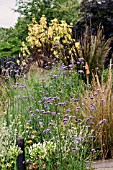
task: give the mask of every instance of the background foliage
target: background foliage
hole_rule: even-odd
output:
[[[44,15],[47,17],[48,23],[49,23],[51,19],[58,18],[59,20],[63,19],[66,20],[67,23],[73,22],[75,23],[79,17],[78,7],[79,5],[79,1],[77,0],[72,0],[74,1],[68,0],[55,0],[57,1],[51,0],[30,0],[26,1],[22,0],[16,0],[15,8],[14,11],[19,13],[20,15],[14,28],[0,28],[0,57],[12,56],[19,55],[20,51],[20,48],[22,41],[25,41],[27,36],[28,36],[28,24],[30,24],[32,20],[33,17],[35,17],[38,22],[43,14]]]

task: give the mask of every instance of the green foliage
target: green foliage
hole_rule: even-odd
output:
[[[55,0],[57,1],[51,0],[38,0],[40,1],[35,0],[31,0],[27,1],[17,0],[17,9],[15,11],[20,13],[22,17],[24,17],[31,22],[33,17],[35,17],[37,21],[39,21],[42,15],[48,16],[47,17],[49,23],[52,19],[57,18],[60,20],[64,19],[68,23],[77,21],[79,12],[78,8],[79,4],[79,1],[75,0],[71,1],[72,0]]]
[[[55,4],[55,9],[53,10],[55,10],[57,14],[56,15],[55,17],[59,19],[60,20],[65,20],[68,24],[72,23],[75,24],[80,17],[81,15],[79,10],[80,2],[81,1],[75,0],[64,0],[62,1],[60,0],[55,2],[56,6]],[[57,12],[58,10],[60,14],[57,13]]]
[[[0,57],[4,57],[9,56],[9,57],[19,55],[20,52],[21,42],[18,38],[16,29],[12,28],[0,28]]]
[[[18,78],[18,83],[12,84],[8,83],[6,91],[8,96],[7,99],[7,103],[4,114],[4,123],[2,127],[1,133],[7,129],[9,129],[9,134],[7,142],[11,142],[14,146],[14,139],[20,136],[23,136],[25,140],[25,147],[26,159],[28,160],[27,165],[30,168],[36,168],[37,166],[41,169],[50,169],[50,167],[56,169],[70,169],[77,169],[84,170],[86,169],[85,160],[90,155],[91,157],[91,148],[87,147],[87,145],[93,143],[89,138],[87,143],[82,140],[88,138],[88,135],[91,135],[91,132],[87,131],[87,129],[82,121],[75,122],[75,120],[79,120],[79,116],[75,118],[75,107],[71,110],[70,106],[71,98],[75,98],[78,97],[78,93],[81,93],[82,89],[82,81],[80,86],[77,86],[78,82],[78,77],[77,73],[73,70],[69,71],[63,67],[51,71],[50,76],[45,75],[42,79],[39,75],[33,73],[28,75],[28,79],[24,79],[20,80]],[[76,138],[80,138],[80,142],[74,143]],[[9,161],[10,162],[8,153],[6,156],[6,162]],[[5,168],[7,164],[3,162]],[[38,78],[38,77],[40,77],[40,82]],[[90,154],[88,154],[87,154],[89,150]],[[43,113],[43,111],[48,113]],[[69,122],[64,122],[67,120]],[[5,131],[4,135],[7,133]],[[5,138],[2,137],[1,140]],[[4,146],[7,148],[7,145]]]
[[[108,152],[112,152],[113,134],[112,136],[113,125],[113,121],[112,112],[113,108],[112,91],[112,82],[113,84],[111,64],[109,70],[108,77],[106,82],[99,82],[97,75],[93,80],[91,86],[84,86],[84,84],[79,78],[76,72],[72,66],[70,70],[62,65],[61,67],[54,69],[50,71],[40,72],[29,72],[26,79],[26,75],[21,79],[17,78],[17,82],[6,83],[4,87],[5,94],[3,94],[6,99],[4,110],[5,110],[3,117],[4,125],[1,121],[1,143],[7,138],[5,147],[7,148],[7,144],[15,144],[15,139],[20,136],[24,137],[25,141],[25,151],[27,160],[31,160],[30,155],[32,156],[32,162],[28,161],[27,164],[29,168],[41,167],[41,169],[50,169],[50,167],[55,169],[64,169],[64,170],[68,167],[70,170],[74,169],[85,170],[86,167],[85,164],[86,159],[90,160],[96,156],[100,158],[107,158]],[[10,162],[8,153],[5,158]],[[53,145],[51,147],[47,144],[51,141]],[[2,165],[6,166],[5,161]],[[8,130],[8,136],[6,132],[3,132]],[[4,152],[1,153],[4,155]]]

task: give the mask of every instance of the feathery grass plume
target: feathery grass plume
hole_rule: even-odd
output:
[[[112,93],[113,87],[112,85],[113,81],[112,72],[111,63],[110,61],[110,65],[106,81],[100,82],[98,75],[94,76],[93,74],[93,77],[91,87],[90,87],[84,91],[84,94],[82,98],[81,96],[81,102],[85,103],[84,104],[82,111],[83,116],[86,117],[92,116],[93,118],[93,122],[92,127],[96,136],[95,145],[98,146],[101,154],[99,155],[104,159],[108,157],[108,155],[111,156],[110,154],[111,154],[113,139],[113,133],[112,135],[113,127],[113,97]],[[85,95],[85,99],[84,97]]]
[[[105,61],[108,54],[110,50],[110,45],[112,38],[110,38],[106,41],[105,41],[103,33],[103,27],[100,25],[97,30],[97,31],[96,35],[93,35],[91,31],[91,27],[90,30],[86,25],[86,30],[83,36],[81,36],[81,53],[79,52],[77,48],[75,48],[76,50],[76,54],[78,58],[84,58],[84,61],[88,64],[90,73],[90,77],[92,77],[92,72],[94,73],[98,72],[99,76],[100,76],[104,68]],[[87,73],[87,70],[86,71]]]

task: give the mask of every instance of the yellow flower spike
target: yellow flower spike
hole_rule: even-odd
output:
[[[17,59],[17,64],[20,65],[20,60]]]
[[[37,23],[36,20],[35,16],[34,18],[33,16],[32,21],[33,23]]]
[[[28,140],[27,142],[26,140],[26,144],[31,144],[32,142],[32,140]]]
[[[45,16],[46,15],[42,15],[42,16],[40,20],[40,25],[41,25],[45,28],[47,24],[47,20]]]
[[[33,23],[28,25],[28,38],[27,36],[26,40],[29,44],[32,49],[35,47],[37,48],[37,52],[40,53],[42,53],[42,49],[41,47],[47,43],[47,44],[51,44],[51,47],[50,52],[52,52],[56,58],[60,58],[62,55],[63,50],[64,48],[64,44],[70,44],[72,43],[72,39],[71,35],[72,31],[71,27],[73,24],[68,25],[65,20],[62,20],[60,24],[57,18],[53,19],[49,25],[49,27],[47,27],[47,20],[44,14],[40,19],[39,24],[36,22],[35,18],[33,18],[32,22]],[[22,52],[25,54],[28,54],[28,49],[27,49],[25,44],[23,44]],[[55,45],[60,42],[60,41],[62,38],[62,42],[60,43],[65,43],[61,46]],[[55,47],[56,49],[53,48]],[[58,54],[61,53],[60,55]],[[72,50],[71,48],[70,50]],[[74,47],[75,49],[75,46]],[[71,51],[70,52],[71,54]]]
[[[54,51],[53,53],[55,56],[58,55],[58,51]]]
[[[25,47],[26,46],[24,42],[22,42],[22,46]]]
[[[54,56],[58,59],[59,57],[58,53],[57,55]]]
[[[33,135],[30,137],[33,139],[35,139],[35,136]]]
[[[76,42],[75,45],[77,49],[80,49],[80,42]]]
[[[70,23],[69,28],[73,28],[73,23]]]
[[[61,26],[66,27],[68,26],[65,20],[62,20],[61,22]]]
[[[52,37],[53,35],[53,29],[54,28],[50,27],[48,29],[48,37]]]
[[[24,59],[22,62],[23,67],[24,66],[26,66],[26,63]]]
[[[56,18],[50,21],[53,23],[58,23],[58,19]]]
[[[56,42],[59,42],[60,40],[60,36],[54,36],[54,39],[52,39]]]

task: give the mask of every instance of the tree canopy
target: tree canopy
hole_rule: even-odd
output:
[[[32,21],[32,18],[35,17],[38,22],[43,14],[44,15],[47,17],[48,22],[49,22],[53,19],[56,18],[60,20],[64,19],[69,24],[71,22],[76,22],[79,16],[78,8],[79,6],[79,1],[77,0],[37,0],[30,0],[26,1],[22,0],[16,0],[17,3],[16,4],[17,8],[14,10],[22,15],[21,16],[26,18],[27,20]]]
[[[19,54],[21,45],[21,40],[18,39],[18,35],[17,30],[11,27],[12,28],[0,28],[0,57],[12,56],[13,54],[13,56]]]
[[[84,31],[86,25],[91,26],[94,32],[95,32],[97,28],[101,24],[104,28],[104,34],[107,39],[113,35],[113,0],[82,0],[80,7],[80,12],[82,13],[82,17],[81,18],[77,23],[75,26],[77,33],[79,36],[80,32]]]

